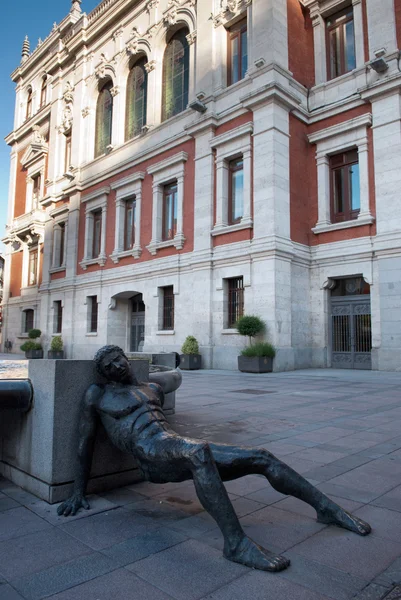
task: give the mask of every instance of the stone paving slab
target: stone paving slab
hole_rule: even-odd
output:
[[[315,512],[309,505],[275,491],[261,475],[253,475],[225,484],[246,532],[274,552],[285,552],[293,562],[290,568],[279,574],[261,573],[226,561],[222,556],[223,539],[214,521],[202,508],[196,496],[192,482],[160,485],[140,483],[89,498],[92,508],[68,519],[57,516],[57,506],[51,506],[0,477],[0,600],[109,600],[113,598],[133,600],[381,600],[401,578],[401,373],[391,373],[309,370],[259,376],[217,371],[184,372],[183,385],[177,395],[177,414],[171,417],[172,424],[183,434],[213,441],[265,447],[300,472],[344,507],[372,523],[373,533],[365,539],[343,530],[315,523]],[[25,376],[26,363],[14,359],[1,364],[0,377],[13,372]],[[237,393],[233,390],[263,391],[272,393]]]

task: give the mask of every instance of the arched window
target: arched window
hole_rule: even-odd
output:
[[[96,116],[95,154],[95,158],[106,153],[108,147],[111,143],[112,135],[113,99],[111,91],[113,87],[113,83],[109,80],[100,90],[97,103]]]
[[[26,119],[30,119],[32,115],[32,102],[33,98],[32,97],[33,95],[32,88],[29,88],[28,91],[27,99],[26,112]]]
[[[47,76],[45,75],[42,80],[41,95],[40,102],[40,106],[41,108],[45,106],[47,101],[47,85],[48,81],[47,80]]]
[[[131,70],[128,78],[127,89],[126,116],[126,120],[125,137],[126,141],[132,138],[140,133],[142,128],[146,124],[147,110],[147,73],[145,67],[147,61],[146,56],[135,63]]]
[[[187,108],[188,101],[189,79],[189,46],[186,37],[188,34],[188,29],[181,29],[172,37],[167,46],[165,51],[163,63],[163,85],[162,118],[163,121],[183,111]]]

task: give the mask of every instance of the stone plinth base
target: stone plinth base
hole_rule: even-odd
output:
[[[101,377],[97,374],[93,361],[61,360],[38,360],[29,362],[29,374],[34,390],[33,408],[27,414],[14,414],[9,411],[3,411],[0,418],[0,473],[18,485],[50,503],[60,502],[68,497],[72,491],[77,452],[79,420],[84,394],[91,383],[102,383]],[[93,493],[128,484],[141,479],[140,472],[132,458],[113,447],[106,436],[105,431],[99,425],[88,491]],[[149,381],[149,362],[145,360],[136,360],[131,362],[138,381]],[[174,405],[170,405],[168,412],[174,412]]]

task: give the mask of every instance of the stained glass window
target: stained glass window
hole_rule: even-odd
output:
[[[111,91],[113,84],[110,80],[103,87],[100,91],[97,102],[96,117],[95,158],[106,153],[107,147],[111,144],[112,134],[113,101],[113,97]]]
[[[131,70],[128,78],[127,89],[126,118],[126,126],[125,137],[126,141],[141,133],[142,127],[146,124],[147,112],[147,73],[145,67],[147,60],[145,57],[136,62]]]
[[[188,29],[181,29],[172,38],[168,44],[165,51],[163,65],[163,89],[162,112],[162,120],[164,121],[186,109],[188,104],[189,84],[189,46],[186,37],[188,34]]]

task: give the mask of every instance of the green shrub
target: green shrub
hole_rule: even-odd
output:
[[[265,324],[259,317],[250,315],[243,315],[237,322],[235,326],[237,330],[241,335],[246,336],[250,338],[250,345],[252,342],[252,338],[259,334],[263,333],[265,329]]]
[[[36,339],[40,337],[42,332],[38,329],[31,329],[30,331],[29,329],[28,335],[30,339]]]
[[[183,355],[195,355],[199,354],[199,346],[197,341],[195,337],[193,336],[187,336],[187,337],[181,349]]]
[[[63,350],[63,341],[61,336],[55,336],[54,338],[53,336],[51,343],[50,350],[54,352],[59,352]]]
[[[263,357],[274,358],[276,353],[275,348],[270,343],[264,342],[259,342],[242,350],[241,353],[242,356],[251,357]]]
[[[42,350],[42,348],[41,344],[37,343],[32,340],[28,340],[23,344],[21,345],[21,349],[23,352],[27,352],[33,350]]]

